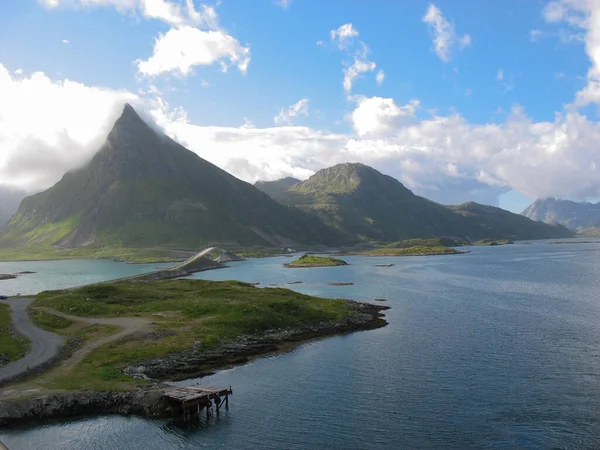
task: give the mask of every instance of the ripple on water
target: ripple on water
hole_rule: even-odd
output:
[[[145,448],[305,449],[310,448],[346,449],[365,448],[600,448],[600,388],[600,269],[594,244],[565,245],[526,245],[473,249],[473,253],[456,257],[396,258],[347,257],[350,266],[302,271],[302,284],[287,285],[299,279],[298,272],[282,268],[288,258],[273,258],[234,263],[230,269],[196,274],[197,278],[230,279],[281,285],[308,294],[366,300],[385,297],[392,308],[387,314],[389,327],[312,342],[289,353],[279,354],[199,380],[204,385],[232,385],[234,390],[230,410],[214,420],[192,427],[173,422],[117,417],[102,417],[0,433],[0,439],[16,449]],[[352,286],[327,286],[329,281],[356,283]],[[373,264],[396,264],[383,270]]]

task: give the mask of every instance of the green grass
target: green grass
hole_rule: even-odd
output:
[[[551,241],[553,242],[548,242],[548,244],[555,244],[553,245],[560,244],[585,244],[600,243],[599,241]]]
[[[270,257],[288,254],[290,253],[286,249],[276,248],[262,247],[264,248],[253,248],[243,249],[238,251],[234,251],[235,254],[243,258],[259,258]]]
[[[90,247],[62,250],[53,248],[49,246],[27,245],[27,246],[16,248],[12,247],[0,248],[0,261],[54,260],[75,259],[112,259],[132,263],[154,263],[173,262],[182,261],[181,257],[172,256],[170,250],[161,250],[115,247],[104,247],[100,248]]]
[[[347,265],[347,263],[343,260],[331,257],[324,257],[306,254],[302,256],[286,265],[286,266],[291,267],[315,267],[332,266],[336,266]]]
[[[24,356],[26,352],[27,342],[26,338],[14,338],[10,333],[11,318],[10,317],[10,307],[4,304],[0,304],[0,354],[3,354],[7,356],[9,362],[17,360]]]
[[[437,237],[439,238],[421,239],[410,239],[399,241],[393,242],[385,245],[390,248],[399,248],[422,247],[456,247],[460,246],[469,245],[468,241],[461,239],[446,237]]]
[[[76,366],[73,371],[59,379],[50,379],[45,382],[46,387],[57,389],[73,389],[78,388],[99,389],[127,388],[141,383],[121,373],[123,368],[137,361],[160,357],[184,350],[199,342],[207,349],[243,335],[260,335],[271,329],[282,329],[302,325],[336,321],[351,313],[352,309],[346,301],[312,297],[281,288],[261,289],[249,284],[236,281],[217,281],[179,279],[147,282],[120,282],[89,286],[71,290],[43,292],[37,296],[33,306],[48,307],[71,315],[115,317],[138,316],[151,318],[155,331],[168,331],[170,335],[155,339],[145,338],[117,342],[96,349]],[[34,320],[48,329],[64,334],[69,332],[70,326],[58,319],[47,317],[47,313],[34,309]]]
[[[404,248],[382,248],[362,253],[371,256],[417,256],[440,255],[457,254],[466,253],[452,248],[439,246],[437,247],[415,246],[414,247]]]
[[[74,323],[72,320],[42,311],[30,308],[28,311],[30,317],[37,327],[60,334],[65,329],[69,327]]]
[[[511,240],[507,239],[494,240],[490,239],[486,239],[475,242],[473,245],[478,246],[487,246],[506,245],[513,244],[515,243]]]

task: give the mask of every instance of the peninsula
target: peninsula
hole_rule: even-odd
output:
[[[21,373],[8,379],[2,377],[4,367],[0,366],[0,384],[13,383],[8,390],[0,391],[0,426],[28,420],[41,413],[43,417],[61,417],[86,413],[132,413],[162,415],[165,411],[133,405],[126,409],[122,401],[123,396],[147,399],[147,393],[161,387],[160,381],[190,378],[207,375],[218,369],[246,362],[253,358],[276,351],[287,350],[307,340],[385,326],[382,311],[389,308],[371,304],[313,297],[282,288],[263,289],[244,282],[177,279],[173,280],[112,282],[66,290],[42,292],[33,298],[7,300],[12,307],[29,316],[33,329],[55,336],[64,345],[51,356],[56,363],[49,368],[29,366]],[[21,352],[14,342],[15,349],[10,359],[14,360]],[[32,348],[39,345],[33,332],[30,340]],[[8,314],[2,314],[0,320],[8,322]],[[52,398],[53,408],[43,406]],[[29,308],[22,307],[19,302],[29,302]]]

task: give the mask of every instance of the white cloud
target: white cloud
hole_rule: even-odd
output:
[[[69,40],[67,39],[63,39],[61,42],[64,44],[69,44]]]
[[[504,73],[502,69],[498,69],[496,77],[497,80],[502,81],[504,78]]]
[[[166,73],[173,73],[183,76],[188,75],[194,66],[205,66],[219,63],[224,73],[232,65],[236,65],[242,73],[246,72],[250,59],[250,47],[241,45],[235,38],[218,27],[218,15],[214,7],[202,4],[197,10],[193,0],[170,1],[166,0],[37,0],[49,8],[67,7],[75,8],[112,7],[123,14],[139,14],[148,19],[162,20],[173,28],[157,37],[154,47],[154,53],[148,60],[136,60],[139,73],[146,76],[154,76]],[[62,43],[69,43],[66,39]]]
[[[274,122],[279,125],[284,125],[282,124],[290,125],[292,122],[292,118],[299,116],[308,116],[308,111],[309,99],[303,98],[297,102],[286,109],[281,109],[279,114],[274,117]]]
[[[415,121],[415,116],[416,110],[419,105],[419,101],[415,100],[404,106],[397,106],[392,98],[371,97],[369,98],[362,97],[358,99],[356,109],[352,112],[351,117],[352,124],[354,129],[359,136],[383,136],[397,128],[400,125]]]
[[[455,48],[462,49],[471,45],[471,37],[467,34],[460,36],[457,35],[454,27],[443,15],[440,9],[431,3],[422,21],[429,25],[430,31],[433,37],[434,49],[435,54],[443,61],[448,63],[451,59],[452,53]]]
[[[288,9],[292,2],[292,0],[275,0],[274,3],[276,5],[284,9]]]
[[[568,28],[558,30],[558,36],[562,43],[575,42],[584,42],[586,52],[591,62],[591,66],[587,75],[587,85],[577,93],[574,102],[576,106],[584,106],[591,103],[600,103],[600,2],[596,0],[555,0],[547,4],[542,12],[544,18],[548,23],[556,25],[564,24]]]
[[[0,179],[2,183],[24,188],[44,188],[57,181],[66,171],[84,163],[97,150],[120,110],[124,101],[137,102],[139,97],[130,93],[88,86],[68,80],[54,81],[41,72],[13,78],[6,68],[0,64],[0,158]]]
[[[331,30],[330,33],[331,40],[336,42],[340,48],[344,48],[348,40],[354,37],[359,37],[359,32],[353,27],[352,23],[347,23],[342,25],[336,30]]]
[[[219,62],[225,72],[230,65],[236,65],[242,73],[246,73],[250,59],[250,48],[242,46],[235,38],[221,31],[203,31],[193,27],[186,26],[179,28],[171,29],[164,34],[160,34],[155,43],[153,54],[148,60],[137,62],[139,72],[146,76],[155,76],[167,72],[179,74],[183,76],[188,75],[194,66],[207,66]]]
[[[354,81],[361,76],[361,74],[374,71],[376,69],[376,65],[374,62],[363,59],[359,57],[355,57],[354,62],[350,65],[344,68],[344,75],[343,86],[345,91],[349,93],[352,89]]]
[[[213,7],[203,6],[200,12],[196,10],[192,0],[186,0],[185,9],[181,3],[165,0],[37,0],[43,5],[49,8],[56,8],[60,7],[75,8],[112,7],[123,13],[134,14],[138,13],[148,19],[154,19],[163,21],[173,26],[179,26],[187,24],[191,24],[213,26],[215,25],[216,14]]]
[[[239,127],[198,126],[190,122],[184,110],[171,107],[161,99],[145,100],[131,93],[90,86],[67,80],[53,80],[41,72],[17,76],[0,65],[0,159],[0,178],[4,184],[30,189],[43,188],[57,181],[65,171],[84,164],[99,146],[124,101],[134,102],[171,136],[204,158],[250,182],[287,176],[305,178],[317,170],[340,162],[361,161],[397,178],[416,192],[442,202],[459,202],[471,199],[495,204],[498,195],[511,188],[531,197],[558,196],[580,199],[600,197],[600,180],[596,168],[600,166],[600,155],[596,150],[600,137],[600,125],[571,108],[547,122],[535,122],[517,107],[501,124],[470,124],[458,113],[442,116],[421,107],[417,99],[402,105],[389,97],[355,97],[357,103],[348,117],[353,129],[353,133],[343,134],[292,125],[259,129],[247,122]],[[307,103],[302,100],[283,111],[283,123],[307,112]],[[160,95],[160,91],[152,90],[144,95]]]
[[[352,39],[359,36],[359,32],[353,27],[352,23],[347,23],[342,25],[338,28],[330,31],[331,42],[336,43],[337,47],[345,52],[352,57],[352,62],[348,61],[344,61],[344,67],[343,71],[344,75],[343,84],[344,90],[349,94],[351,91],[354,83],[362,74],[375,71],[376,67],[376,63],[369,60],[368,55],[370,51],[369,47],[364,41]],[[381,69],[376,76],[376,82],[380,85],[383,83],[385,75]],[[323,41],[318,41],[316,45],[323,45]]]

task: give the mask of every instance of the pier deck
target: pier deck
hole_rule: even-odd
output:
[[[225,405],[228,409],[229,397],[232,393],[231,387],[227,388],[215,387],[208,387],[204,388],[196,387],[180,387],[166,391],[163,395],[169,402],[177,406],[182,410],[183,415],[186,420],[195,413],[199,416],[202,409],[206,409],[207,418],[209,417],[212,405],[215,405],[217,414],[219,414],[221,406]]]

